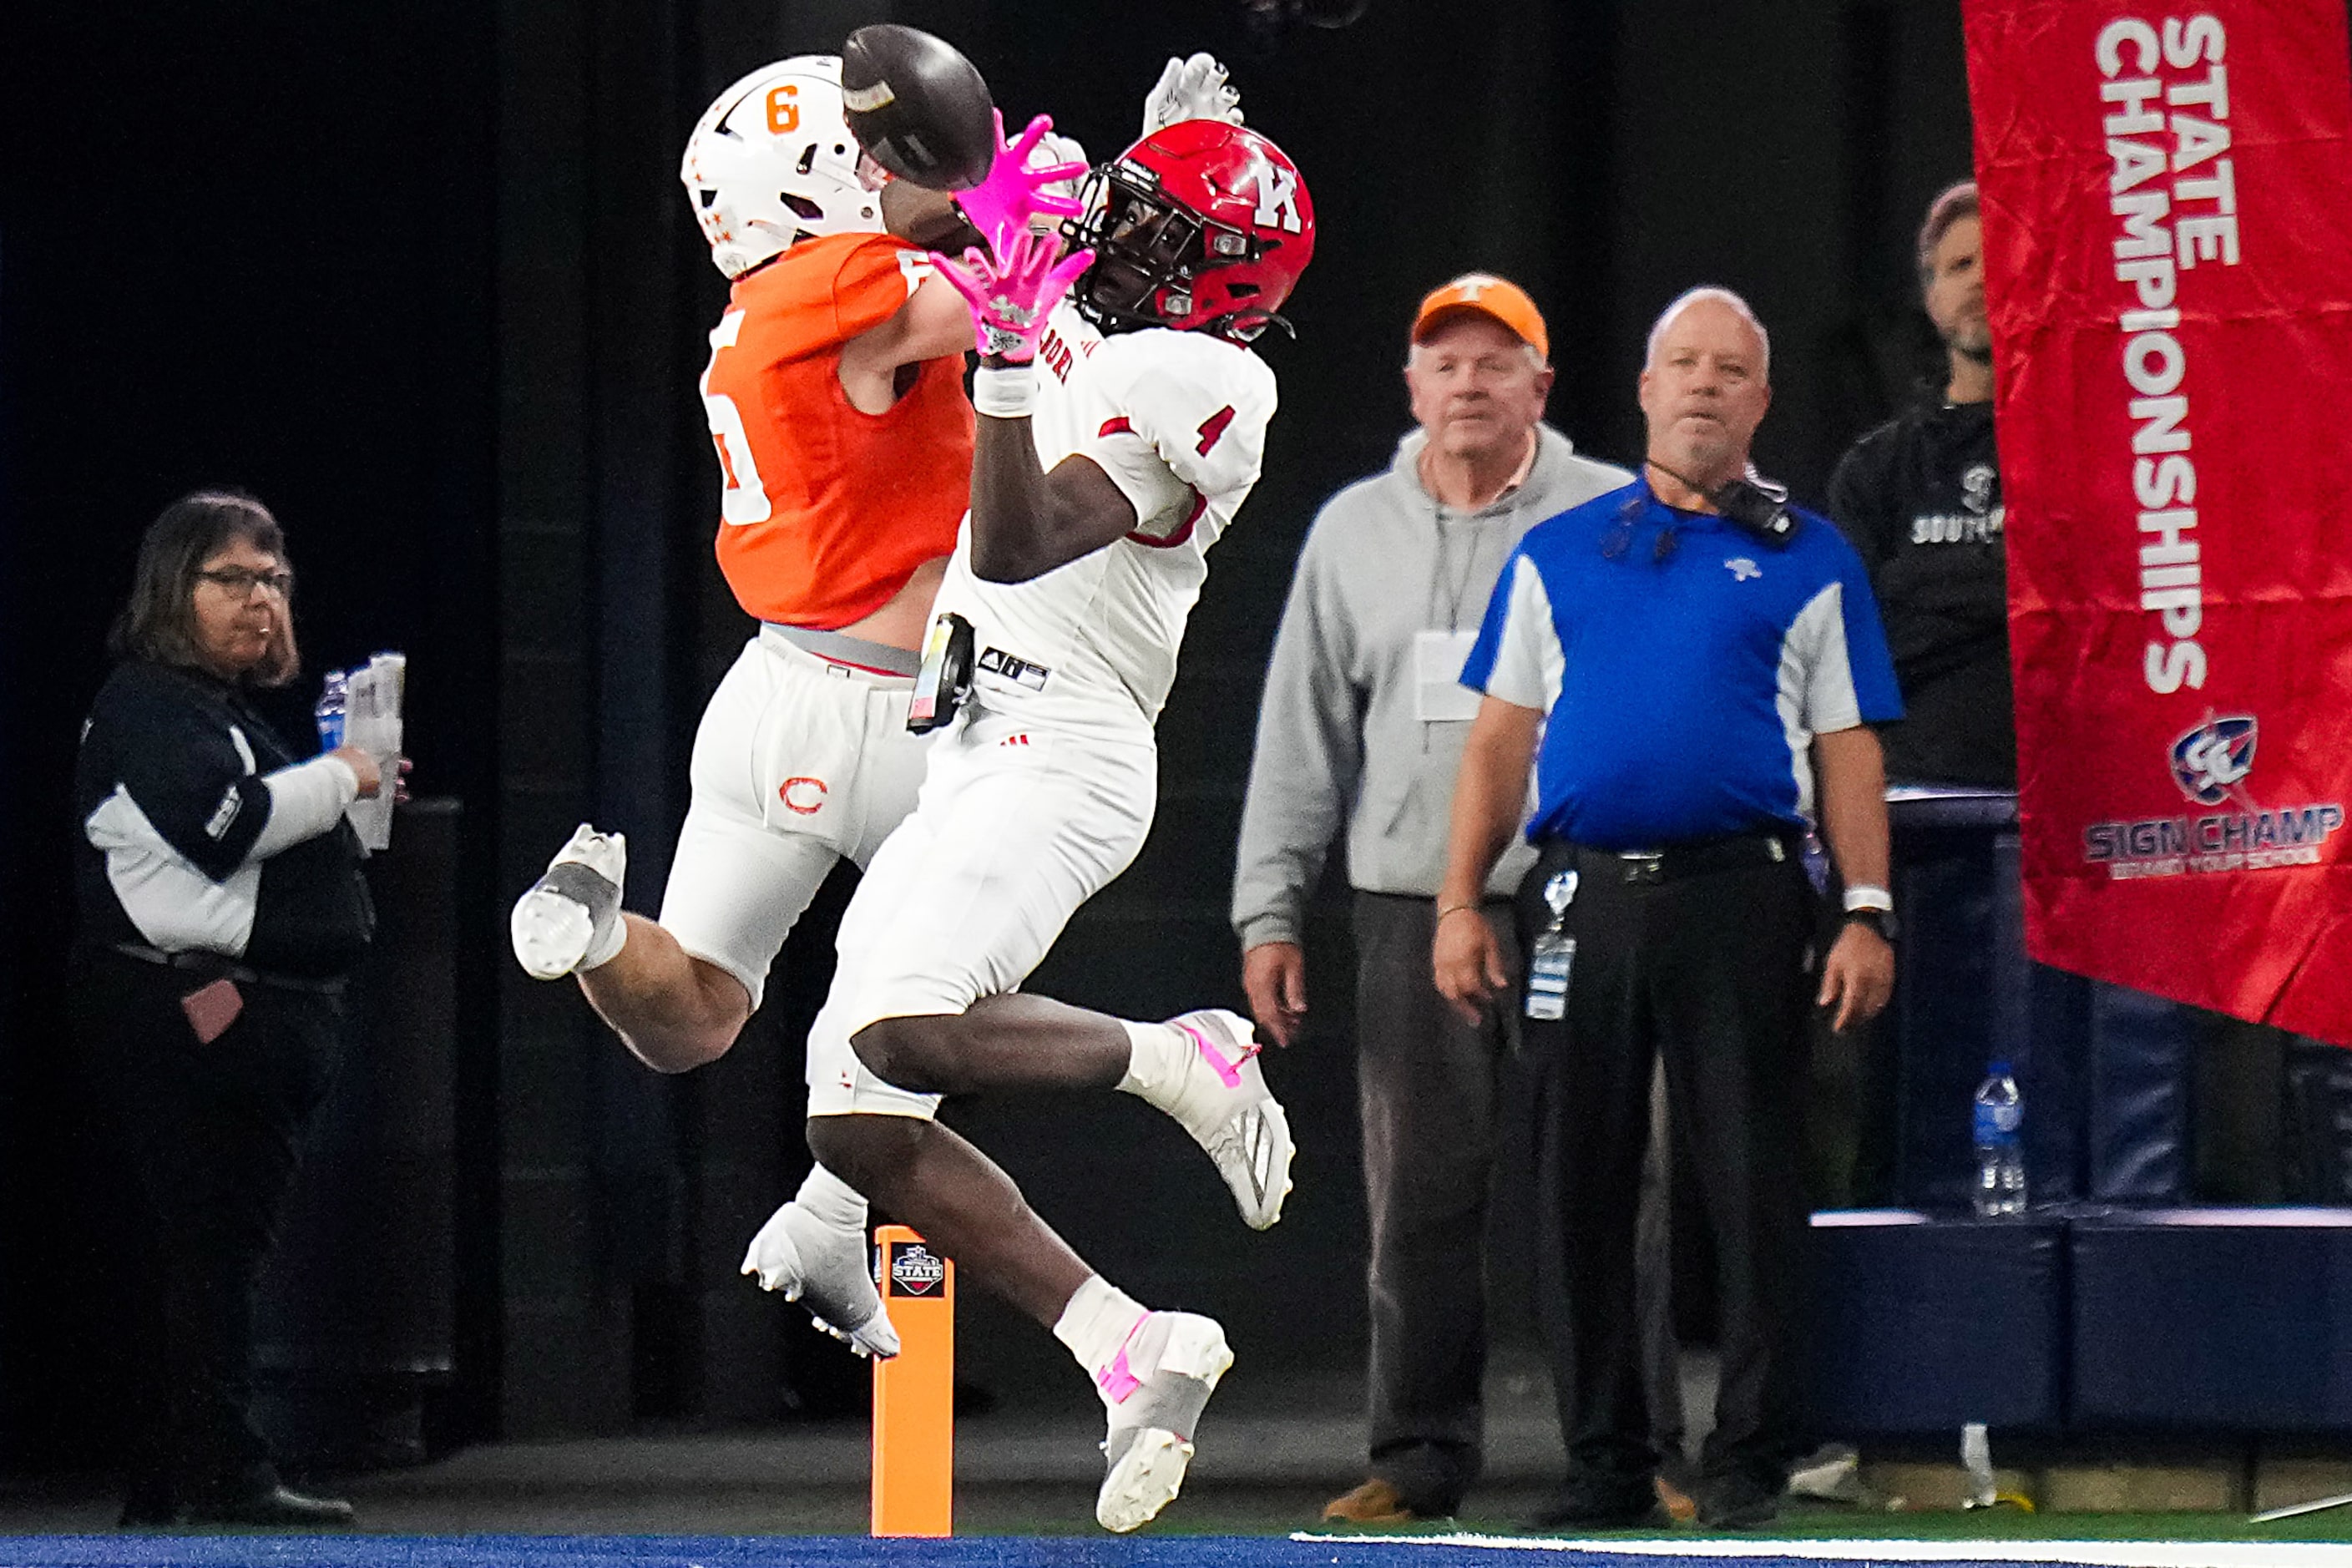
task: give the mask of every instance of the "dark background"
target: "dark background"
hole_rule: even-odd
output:
[[[1649,321],[1670,297],[1700,281],[1739,289],[1773,332],[1775,400],[1759,463],[1815,500],[1837,455],[1933,358],[1914,303],[1909,240],[1927,197],[1969,167],[1958,0],[1380,0],[1348,31],[1296,30],[1268,53],[1236,0],[757,4],[751,0],[226,0],[202,6],[45,4],[0,26],[0,1457],[39,1465],[93,1455],[109,1432],[110,1333],[143,1267],[119,1230],[120,1190],[79,1096],[61,1007],[72,750],[140,531],[172,497],[202,483],[251,488],[287,524],[309,673],[286,705],[299,728],[320,670],[394,646],[411,655],[409,742],[420,793],[463,800],[455,873],[435,897],[456,937],[452,1114],[455,1362],[433,1396],[440,1434],[518,1436],[821,1411],[852,1382],[787,1308],[734,1277],[743,1242],[803,1170],[798,1042],[829,963],[822,900],[738,1050],[688,1079],[656,1079],[594,1026],[573,988],[528,983],[506,957],[504,910],[579,819],[629,833],[633,905],[656,903],[698,707],[749,630],[709,560],[717,484],[693,387],[723,295],[674,176],[683,139],[711,95],[751,67],[888,18],[940,31],[980,63],[1010,118],[1047,109],[1099,159],[1133,136],[1139,97],[1169,54],[1209,47],[1230,64],[1250,115],[1303,169],[1318,213],[1318,257],[1291,306],[1299,341],[1267,345],[1284,395],[1258,491],[1219,552],[1165,720],[1160,819],[1139,865],[1080,914],[1034,987],[1142,1017],[1240,998],[1224,906],[1258,682],[1298,541],[1322,496],[1385,462],[1408,418],[1397,366],[1418,295],[1472,267],[1516,278],[1548,311],[1559,375],[1551,416],[1590,453],[1624,460],[1639,449],[1633,387]],[[1324,900],[1311,942],[1316,1029],[1269,1069],[1301,1132],[1300,1190],[1278,1231],[1242,1231],[1204,1160],[1139,1105],[1034,1100],[950,1110],[1098,1266],[1147,1300],[1218,1311],[1247,1360],[1342,1375],[1360,1363],[1360,1233],[1341,902]],[[961,1347],[966,1373],[1002,1397],[1091,1407],[1049,1339],[974,1298]]]

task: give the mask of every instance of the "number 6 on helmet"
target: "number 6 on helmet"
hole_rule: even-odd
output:
[[[883,232],[879,195],[857,177],[858,146],[845,120],[839,58],[803,55],[765,65],[733,83],[713,101],[689,138],[679,172],[718,268],[732,279],[806,238],[844,233]]]

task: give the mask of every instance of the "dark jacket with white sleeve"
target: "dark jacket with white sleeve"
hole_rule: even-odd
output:
[[[82,827],[75,860],[81,940],[86,945],[216,954],[258,972],[311,979],[339,978],[358,963],[373,933],[373,911],[359,867],[362,851],[343,811],[358,795],[358,780],[348,763],[329,754],[300,761],[239,688],[196,671],[129,659],[102,686],[84,727],[76,774],[76,805]]]

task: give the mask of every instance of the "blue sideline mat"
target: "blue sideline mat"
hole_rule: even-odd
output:
[[[1939,1568],[2015,1568],[2015,1564],[2066,1565],[2070,1568],[2345,1568],[2352,1563],[2352,1543],[2253,1542],[2074,1541],[1789,1540],[1752,1539],[1607,1541],[1458,1535],[1329,1537],[1298,1533],[1292,1542],[1320,1545],[1376,1543],[1392,1548],[1435,1547],[1446,1550],[1445,1557],[1375,1559],[1396,1566],[1444,1563],[1444,1568],[1764,1568],[1768,1564],[1936,1565]],[[1342,1561],[1337,1556],[1312,1560],[1325,1563]]]
[[[2237,1542],[1814,1541],[1578,1541],[1476,1536],[1332,1537],[1300,1534],[1288,1539],[1163,1535],[1146,1538],[971,1537],[944,1541],[877,1541],[855,1537],[467,1536],[0,1536],[0,1568],[854,1568],[937,1563],[952,1568],[1502,1568],[1515,1561],[1529,1568],[1769,1568],[1775,1564],[1927,1563],[1956,1568],[2043,1564],[2104,1568],[2315,1568],[2352,1563],[2352,1546],[2323,1543]]]

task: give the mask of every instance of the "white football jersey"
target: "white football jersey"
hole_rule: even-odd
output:
[[[975,698],[980,706],[1066,727],[1129,732],[1155,721],[1172,682],[1186,621],[1206,578],[1206,555],[1259,478],[1265,431],[1277,402],[1274,374],[1254,353],[1205,333],[1153,329],[1104,335],[1065,300],[1053,310],[1036,357],[1039,393],[1031,423],[1040,461],[1047,471],[1074,453],[1094,460],[1132,502],[1139,521],[1127,537],[1026,583],[983,583],[970,569],[971,520],[966,516],[935,609],[962,615],[976,631]]]

